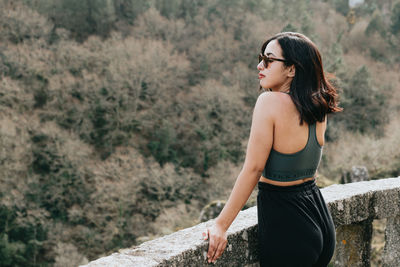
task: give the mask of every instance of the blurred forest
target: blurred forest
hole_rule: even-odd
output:
[[[366,165],[372,179],[400,176],[400,0],[368,0],[352,9],[345,0],[301,0],[297,1],[241,0],[0,0],[0,266],[74,266],[113,252],[197,223],[201,208],[214,199],[226,199],[241,168],[250,127],[252,109],[259,92],[256,66],[262,42],[268,37],[280,31],[299,31],[309,36],[320,48],[326,70],[340,90],[342,113],[329,117],[323,157],[318,174],[338,183],[342,172],[354,165]]]

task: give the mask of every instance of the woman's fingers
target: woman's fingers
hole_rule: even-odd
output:
[[[209,246],[208,261],[209,263],[212,262],[217,251],[218,244],[213,243],[213,245],[211,245],[211,242]],[[211,241],[211,238],[210,239]]]
[[[218,248],[217,248],[215,253],[211,261],[214,262],[220,257],[225,249],[227,241],[223,241],[219,243]]]
[[[209,230],[211,229],[207,229],[207,231],[208,235],[206,236],[205,241],[208,237],[209,241],[209,246],[207,256],[208,262],[215,262],[222,254],[226,246],[227,242],[226,237],[213,233],[214,232]],[[203,233],[204,237],[205,233]]]
[[[210,232],[209,235],[209,245],[207,257],[208,258],[208,262],[211,262],[212,257],[213,258],[217,248],[218,244],[217,242],[216,244],[217,239],[216,241],[215,235],[210,235]]]

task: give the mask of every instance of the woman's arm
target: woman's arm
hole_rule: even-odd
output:
[[[215,262],[223,252],[227,243],[227,237],[226,232],[229,227],[250,196],[260,177],[263,170],[273,143],[274,111],[278,110],[273,106],[277,105],[277,99],[274,93],[267,92],[260,95],[257,100],[253,113],[252,124],[247,149],[245,161],[242,170],[238,176],[232,191],[228,200],[222,211],[216,219],[214,225],[211,229],[207,229],[207,233],[202,234],[206,235],[205,239],[209,238],[209,248],[207,256],[209,262]]]

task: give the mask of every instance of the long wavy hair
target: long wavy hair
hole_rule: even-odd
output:
[[[300,114],[300,126],[305,121],[309,124],[315,123],[316,121],[323,122],[326,114],[342,111],[342,108],[338,107],[338,96],[336,88],[326,79],[323,68],[321,56],[315,44],[309,38],[302,34],[291,32],[282,32],[265,41],[261,49],[261,53],[264,53],[266,46],[273,40],[277,40],[282,50],[282,56],[287,61],[283,64],[287,67],[295,65],[295,75],[290,86],[290,95]]]

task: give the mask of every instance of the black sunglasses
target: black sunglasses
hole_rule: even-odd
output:
[[[286,61],[288,60],[276,58],[266,56],[263,54],[259,54],[259,64],[262,60],[263,62],[264,68],[268,68],[270,62],[271,64],[274,61],[288,62]]]

